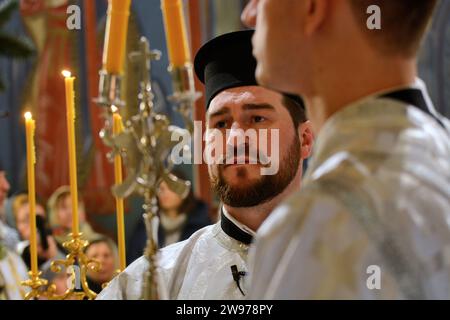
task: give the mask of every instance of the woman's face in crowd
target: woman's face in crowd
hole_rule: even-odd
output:
[[[101,284],[105,283],[109,281],[113,278],[115,270],[115,266],[114,255],[109,245],[105,242],[98,242],[100,243],[95,243],[89,246],[86,252],[86,254],[89,259],[93,259],[99,261],[101,268],[99,272],[97,272],[90,270],[88,272],[89,277],[94,281]]]
[[[178,209],[180,206],[182,202],[182,198],[176,193],[171,190],[168,186],[166,182],[161,182],[159,189],[158,195],[159,203],[162,209],[167,210],[171,210]]]
[[[65,195],[57,204],[56,209],[56,213],[59,224],[61,226],[65,228],[70,229],[72,226],[72,203],[70,195]],[[79,218],[80,222],[84,222],[85,220],[85,214],[80,205],[78,206]]]
[[[17,212],[16,221],[17,230],[19,231],[20,236],[22,240],[28,240],[30,235],[29,215],[30,211],[30,207],[28,203],[24,204],[18,208]],[[45,211],[43,207],[37,203],[36,208],[36,215],[40,215],[45,218]]]

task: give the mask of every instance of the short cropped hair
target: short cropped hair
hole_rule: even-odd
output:
[[[305,108],[305,106],[303,102],[303,100],[296,98],[295,99],[291,96],[287,94],[282,94],[282,104],[285,106],[289,113],[292,119],[294,126],[294,128],[298,128],[300,124],[304,123],[307,119]]]
[[[350,0],[351,6],[357,20],[361,25],[368,39],[372,45],[379,49],[382,53],[390,55],[398,55],[409,58],[414,57],[420,49],[420,46],[432,17],[434,10],[438,3],[438,0]],[[367,8],[372,5],[377,5],[381,11],[381,29],[369,30],[366,26],[366,22],[368,17]]]

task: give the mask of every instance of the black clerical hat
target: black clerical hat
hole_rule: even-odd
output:
[[[255,72],[257,63],[252,53],[252,37],[255,30],[245,30],[224,34],[209,41],[200,48],[195,57],[194,64],[195,71],[198,78],[205,86],[206,109],[208,108],[211,101],[217,94],[226,89],[237,87],[246,86],[258,85],[255,76]],[[303,103],[300,97],[293,95],[288,95],[294,100],[303,108]]]

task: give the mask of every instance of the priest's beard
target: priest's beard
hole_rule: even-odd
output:
[[[301,158],[300,151],[300,139],[296,133],[294,140],[291,144],[286,155],[280,162],[280,166],[276,175],[263,175],[256,181],[252,185],[244,187],[234,187],[228,184],[223,175],[223,169],[224,165],[219,165],[217,176],[212,177],[212,185],[215,192],[219,196],[223,203],[231,207],[251,207],[262,204],[269,201],[284,191],[296,176]],[[246,168],[238,168],[238,175],[246,176]]]

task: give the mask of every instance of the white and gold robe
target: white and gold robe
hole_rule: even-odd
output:
[[[20,300],[24,299],[25,295],[29,290],[29,288],[22,286],[21,282],[28,279],[27,268],[25,264],[19,256],[11,251],[7,250],[4,250],[2,259],[0,261],[0,299],[13,300]]]
[[[447,120],[437,114],[431,104],[423,84],[419,80],[412,88],[418,88],[429,114],[398,99],[372,96],[348,106],[331,117],[322,128],[316,140],[314,154],[302,184],[302,189],[274,211],[259,228],[249,260],[250,278],[249,299],[409,299],[450,299],[450,138]]]
[[[169,299],[243,299],[246,292],[245,275],[239,280],[239,285],[243,292],[241,292],[232,274],[231,266],[236,266],[238,271],[247,272],[247,261],[248,245],[235,239],[225,232],[222,226],[223,216],[222,220],[215,224],[201,229],[195,233],[187,240],[164,247],[160,250],[159,261],[159,274],[166,287]],[[144,273],[148,270],[148,261],[144,256],[134,262],[115,278],[111,282],[99,295],[96,299],[105,300],[114,300],[118,299],[129,300],[141,299]],[[233,218],[228,215],[227,221],[243,232],[248,232]]]

